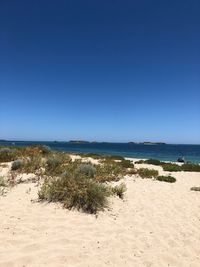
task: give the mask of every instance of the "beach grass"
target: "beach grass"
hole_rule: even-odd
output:
[[[191,189],[189,190],[195,191],[199,191],[200,193],[200,187],[191,187]]]
[[[173,183],[177,182],[176,181],[176,178],[175,178],[171,176],[158,176],[157,175],[156,180],[164,182]]]
[[[157,177],[159,173],[158,172],[157,170],[145,168],[139,168],[141,169],[137,169],[137,174],[142,178],[153,178]]]
[[[150,164],[162,167],[164,171],[177,172],[181,171],[196,172],[200,172],[200,165],[198,164],[189,163],[185,163],[181,165],[179,165],[175,163],[166,162],[160,161],[156,159],[149,159],[147,160],[141,160],[134,162],[137,164]]]

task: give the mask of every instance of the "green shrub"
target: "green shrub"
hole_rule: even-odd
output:
[[[0,186],[6,186],[6,184],[5,180],[3,176],[0,176]]]
[[[193,164],[187,163],[185,164],[184,164],[181,166],[183,171],[196,172],[200,172],[200,165],[196,164]]]
[[[66,170],[66,166],[70,163],[70,165],[74,167],[74,164],[69,162],[71,162],[71,160],[68,155],[64,154],[60,154],[56,153],[51,157],[48,158],[46,162],[45,173],[48,175],[52,176],[56,176],[61,174]]]
[[[159,176],[155,178],[157,179],[156,180],[165,182],[172,183],[176,182],[176,178],[175,178],[171,176]]]
[[[200,191],[200,187],[193,187],[189,190],[196,191]]]
[[[134,165],[132,161],[128,160],[124,160],[126,159],[123,160],[120,162],[117,163],[120,164],[121,167],[126,168],[134,168]]]
[[[20,169],[23,167],[23,161],[21,160],[16,160],[12,163],[11,168],[12,171]]]
[[[158,171],[156,170],[144,168],[141,168],[137,170],[137,174],[142,178],[150,178],[157,177],[158,175]]]
[[[80,177],[78,179],[70,177],[69,178],[65,177],[61,177],[57,179],[49,179],[45,181],[40,190],[38,194],[40,199],[50,201],[63,203],[64,207],[69,209],[76,208],[85,212],[91,213],[95,213],[102,210],[106,207],[108,203],[107,198],[110,194],[110,192],[106,186],[84,178]]]
[[[159,166],[163,164],[164,163],[159,160],[155,159],[149,159],[145,161],[147,162],[145,163]]]
[[[118,196],[119,198],[123,198],[124,196],[124,194],[126,190],[126,185],[123,183],[119,184],[121,185],[117,185],[111,188],[111,190],[113,194]]]
[[[101,164],[96,166],[96,179],[100,182],[113,181],[117,181],[126,173],[124,168],[121,167],[120,164],[119,164],[115,162],[105,162]]]
[[[84,164],[80,164],[76,170],[75,172],[77,177],[77,175],[84,175],[88,177],[89,178],[94,178],[94,177],[96,173],[96,169],[93,165],[89,163],[84,163],[86,164],[82,163]]]
[[[164,163],[156,159],[148,159],[146,160],[141,160],[134,162],[138,164],[144,164],[142,163],[146,164],[150,164],[160,166]]]
[[[45,154],[43,155],[48,154],[51,152],[51,148],[50,147],[46,145],[42,145],[41,150],[42,154]]]
[[[133,175],[137,174],[137,169],[132,168],[132,169],[127,170],[126,173],[128,175]]]
[[[103,210],[106,206],[107,208],[108,202],[107,197],[111,195],[110,194],[109,191],[105,185],[96,183],[94,182],[88,182],[88,183],[82,193],[80,192],[76,192],[73,197],[70,206],[77,208],[78,210],[82,210],[85,212],[92,213],[96,213],[101,210]]]
[[[168,163],[166,163],[162,166],[164,171],[175,172],[182,171],[182,167],[176,164]]]
[[[0,162],[7,162],[15,160],[17,156],[17,151],[15,149],[5,148],[1,148],[0,151]]]
[[[53,158],[48,158],[48,160],[46,162],[46,167],[47,171],[53,171],[62,163],[60,159],[59,158],[51,157]]]
[[[168,163],[164,162],[154,159],[150,159],[146,160],[140,160],[134,163],[141,164],[143,163],[156,165],[158,166],[162,166],[164,171],[168,171],[172,172],[181,171],[200,172],[200,165],[196,164],[188,163],[186,163],[182,165],[178,165],[174,163]]]
[[[27,157],[24,161],[23,159],[23,165],[21,170],[26,173],[34,173],[40,169],[44,164],[42,160],[41,156],[36,154],[37,155],[33,155],[28,158]]]
[[[120,161],[125,160],[124,157],[117,155],[113,155],[109,156],[104,157],[109,160],[122,160]]]
[[[145,163],[145,160],[139,160],[134,162],[136,163],[134,164],[141,164]]]

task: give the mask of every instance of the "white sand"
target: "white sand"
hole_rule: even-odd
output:
[[[30,200],[37,200],[37,194],[38,188],[36,184],[31,182],[17,185],[4,197],[0,195],[0,267],[39,267],[43,266],[62,267],[80,266],[84,267],[123,266],[138,267],[142,266],[149,267],[164,267],[168,266],[177,267],[200,267],[200,192],[189,191],[191,186],[200,186],[200,173],[179,172],[172,175],[177,178],[177,182],[172,184],[133,177],[124,177],[127,188],[124,201],[117,198],[110,198],[110,209],[100,213],[98,217],[75,211],[64,210],[60,205],[52,203],[48,204],[40,203]],[[0,168],[0,176],[5,172],[5,168]],[[161,169],[160,167],[150,166],[150,168]],[[149,165],[139,165],[144,166],[149,168]]]

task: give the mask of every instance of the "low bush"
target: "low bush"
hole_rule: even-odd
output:
[[[43,145],[42,147],[41,145],[41,150],[42,154],[44,154],[45,155],[50,153],[51,152],[51,148],[49,146],[45,145]]]
[[[155,159],[149,159],[145,161],[147,162],[145,163],[159,166],[163,164],[164,163],[159,160]]]
[[[41,156],[39,155],[34,155],[30,157],[23,160],[23,165],[21,170],[26,173],[33,173],[37,172],[40,168],[44,166],[44,163]]]
[[[182,167],[176,164],[168,163],[164,163],[166,164],[162,164],[164,165],[162,166],[164,171],[175,172],[182,171]]]
[[[156,170],[144,168],[141,168],[137,170],[137,174],[142,178],[154,178],[158,176],[158,171]]]
[[[101,164],[96,166],[96,179],[100,182],[113,181],[117,181],[125,174],[126,174],[125,168],[121,168],[123,167],[119,164],[115,162],[105,162]]]
[[[162,165],[162,162],[156,159],[148,159],[146,160],[141,160],[134,162],[137,164],[150,164],[160,166]]]
[[[76,176],[80,175],[84,175],[89,178],[94,178],[94,177],[96,173],[96,169],[93,165],[89,163],[84,163],[86,164],[82,163],[84,164],[80,164],[78,167],[75,172]]]
[[[196,191],[200,191],[200,187],[193,187],[189,190]]]
[[[132,161],[128,160],[124,160],[126,159],[123,160],[120,162],[117,163],[123,168],[134,168],[134,165]]]
[[[50,157],[52,158],[48,158],[46,162],[46,169],[49,171],[55,170],[58,166],[62,163],[60,159],[55,157]]]
[[[183,171],[196,172],[200,172],[200,165],[196,164],[193,164],[187,163],[185,164],[184,164],[181,166]]]
[[[56,202],[58,201],[62,203],[64,207],[69,209],[76,208],[85,212],[92,213],[96,213],[100,210],[102,210],[107,206],[108,202],[107,197],[110,196],[110,192],[106,186],[84,178],[85,177],[79,177],[79,179],[72,177],[61,177],[57,179],[54,178],[46,180],[42,186],[38,194],[40,199],[50,201]]]
[[[12,163],[11,168],[11,170],[14,171],[22,168],[23,166],[23,161],[21,160],[16,160]]]
[[[3,176],[0,176],[0,186],[4,186],[2,187],[6,186],[6,184],[5,180]]]
[[[0,151],[0,162],[7,162],[15,160],[17,157],[17,151],[15,149],[7,148],[1,148]]]
[[[64,166],[63,168],[62,162],[59,158],[53,157],[49,158],[48,158],[45,165],[45,174],[50,176],[54,176],[59,175],[65,171]]]
[[[145,163],[145,160],[139,160],[134,162],[136,163],[134,164],[141,164]]]
[[[108,160],[122,160],[120,161],[125,160],[124,157],[117,155],[113,155],[109,156],[104,157]]]
[[[53,176],[55,175],[59,175],[65,171],[65,166],[69,164],[69,163],[72,164],[73,167],[75,165],[71,163],[71,159],[68,154],[59,152],[57,152],[51,155],[51,156],[47,158],[46,163],[45,171],[47,175]]]
[[[174,163],[168,163],[164,162],[154,159],[150,159],[146,160],[140,160],[135,162],[135,163],[140,164],[144,163],[147,164],[151,164],[159,166],[162,166],[164,171],[168,171],[172,172],[183,171],[196,172],[200,172],[200,165],[196,164],[188,163],[186,163],[182,165],[178,165]]]
[[[126,173],[128,175],[133,175],[137,174],[137,169],[132,168],[132,169],[127,170]]]
[[[141,164],[150,164],[159,166],[163,166],[162,165],[164,162],[161,161],[156,159],[149,159],[145,160],[139,160],[134,163]]]
[[[159,176],[155,178],[157,179],[156,180],[165,182],[172,183],[176,182],[176,178],[175,178],[171,176]]]
[[[122,199],[124,196],[124,194],[126,190],[126,185],[123,183],[119,184],[121,185],[117,185],[111,188],[111,190],[113,194],[118,196],[118,197]]]

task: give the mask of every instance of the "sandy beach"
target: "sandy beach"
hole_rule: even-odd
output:
[[[108,209],[95,215],[86,214],[75,210],[70,211],[62,208],[60,204],[38,202],[38,184],[31,181],[26,181],[15,186],[4,196],[0,196],[0,267],[40,267],[44,266],[61,267],[75,266],[80,267],[124,266],[137,267],[164,267],[168,266],[177,267],[200,267],[200,193],[191,191],[191,186],[200,186],[200,173],[190,172],[177,172],[172,174],[178,181],[173,184],[146,179],[142,179],[135,175],[125,176],[123,180],[127,187],[126,193],[123,201],[116,197],[109,198],[110,205]],[[142,167],[158,169],[160,174],[168,174],[158,166],[143,164],[134,164],[136,168]],[[5,175],[9,170],[9,164],[0,166],[0,176]]]

